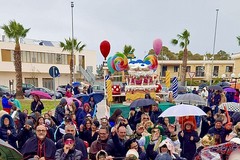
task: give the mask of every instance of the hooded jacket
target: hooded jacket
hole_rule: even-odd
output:
[[[9,114],[5,114],[1,117],[0,124],[1,122],[0,131],[0,139],[1,139],[7,142],[12,146],[15,148],[17,148],[17,146],[16,142],[17,138],[15,137],[17,137],[16,130],[14,127],[14,123],[12,118]],[[9,126],[4,125],[4,119],[7,118],[9,119]],[[9,136],[7,133],[8,130],[12,131],[11,132],[11,133]]]

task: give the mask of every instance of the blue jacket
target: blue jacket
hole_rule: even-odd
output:
[[[10,100],[4,96],[2,99],[2,107],[5,108],[11,109],[12,105],[10,105],[8,100]]]

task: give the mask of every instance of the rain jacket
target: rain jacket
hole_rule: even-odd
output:
[[[17,137],[16,130],[14,127],[14,123],[12,117],[8,114],[4,114],[1,118],[0,123],[1,121],[0,132],[0,139],[1,139],[7,142],[12,146],[15,148],[17,148],[17,146],[16,142],[17,138],[15,137]],[[9,119],[9,126],[4,125],[4,119],[7,118]],[[11,134],[9,135],[7,134],[7,130],[10,130],[11,132]]]

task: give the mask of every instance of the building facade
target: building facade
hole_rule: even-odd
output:
[[[66,84],[70,82],[70,70],[69,66],[71,57],[69,52],[65,51],[62,51],[62,47],[61,49],[58,42],[44,41],[33,40],[27,39],[21,39],[20,44],[22,56],[22,67],[23,83],[30,83],[36,86],[41,87],[45,87],[53,90],[53,78],[49,74],[49,70],[51,66],[56,66],[60,72],[60,76],[55,79],[55,87]],[[14,55],[15,42],[10,42],[4,39],[0,40],[0,84],[3,85],[9,86],[9,80],[13,80],[15,83],[15,78]],[[74,54],[74,65],[75,63],[74,79],[77,80],[84,79],[79,69],[80,68],[86,69],[87,67],[91,67],[92,74],[96,74],[96,68],[97,60],[96,51],[84,50],[80,53],[75,51]],[[15,84],[13,85],[15,88]]]

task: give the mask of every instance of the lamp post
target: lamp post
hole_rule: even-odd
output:
[[[73,19],[73,14],[74,2],[71,2],[71,9],[72,23],[72,49],[71,53],[72,63],[72,81],[74,81],[74,67],[75,69],[74,64],[75,66],[74,59],[74,34]]]
[[[214,58],[215,46],[216,42],[217,28],[218,17],[218,13],[219,9],[216,9],[216,18],[215,25],[214,38],[213,45],[212,60],[211,70],[210,79],[210,85],[212,85],[213,71],[213,62]]]
[[[232,79],[235,79],[235,90],[236,88],[237,80],[240,79],[240,73],[239,73],[237,78],[235,74],[235,73],[232,73],[231,76]]]

